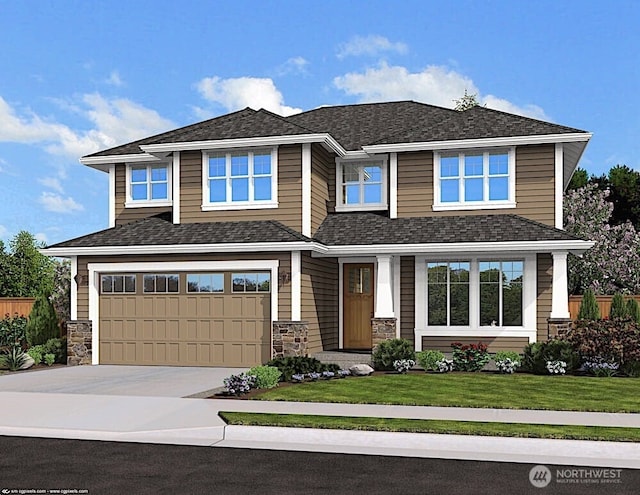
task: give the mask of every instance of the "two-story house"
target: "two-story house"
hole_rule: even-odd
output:
[[[452,341],[489,343],[490,350],[520,350],[529,342],[548,338],[549,327],[569,319],[567,296],[567,253],[581,253],[593,244],[562,231],[562,194],[592,134],[585,131],[479,107],[460,112],[410,101],[384,103],[323,107],[288,117],[250,108],[83,157],[80,162],[109,175],[109,229],[50,246],[45,253],[71,258],[73,280],[70,361],[117,364],[151,364],[248,366],[263,363],[275,355],[345,349],[370,349],[381,339],[400,336],[415,343],[415,348],[449,350]]]

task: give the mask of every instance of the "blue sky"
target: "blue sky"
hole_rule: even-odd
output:
[[[580,164],[592,173],[601,174],[617,163],[640,170],[640,45],[638,1],[430,1],[240,1],[138,1],[0,0],[0,239],[7,240],[24,229],[50,244],[105,228],[108,222],[107,175],[78,164],[81,155],[249,106],[268,109],[285,115],[323,105],[410,99],[448,107],[467,89],[490,107],[521,113],[590,131],[595,134]]]

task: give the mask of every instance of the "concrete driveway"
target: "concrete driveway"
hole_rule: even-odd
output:
[[[15,392],[78,394],[168,397],[206,397],[222,387],[224,378],[247,370],[240,368],[137,366],[120,366],[99,365],[95,366],[75,366],[0,375],[0,391]]]

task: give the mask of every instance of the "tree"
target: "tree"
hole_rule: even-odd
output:
[[[600,312],[594,292],[590,289],[586,289],[584,292],[578,315],[578,320],[599,320],[601,317]]]
[[[572,176],[568,186],[567,185],[567,190],[575,190],[585,186],[589,183],[590,178],[586,170],[578,167]]]
[[[46,294],[42,293],[37,297],[28,319],[26,330],[26,335],[27,341],[30,346],[45,344],[49,339],[60,337],[58,318],[52,304]]]
[[[618,318],[624,318],[628,317],[626,305],[623,295],[617,292],[612,298],[609,316],[611,320]]]
[[[588,184],[594,184],[602,191],[611,191],[607,200],[613,204],[613,210],[610,225],[617,225],[622,224],[628,221],[632,223],[637,230],[640,229],[640,172],[631,169],[625,165],[617,165],[610,169],[608,173],[600,176],[591,176],[588,180]],[[576,181],[575,185],[579,186],[583,178],[582,174]],[[574,182],[573,177],[568,189],[572,189]],[[578,169],[574,175],[576,175],[580,169]]]
[[[608,191],[599,190],[597,185],[593,183],[574,191],[568,191],[565,196],[564,209],[564,223],[566,231],[582,238],[595,241],[595,245],[580,258],[572,255],[568,259],[569,269],[569,287],[572,294],[581,294],[589,287],[597,294],[613,294],[621,291],[640,293],[640,273],[637,269],[640,264],[640,238],[633,225],[629,222],[613,226],[609,224],[613,209],[613,204],[607,201]]]
[[[640,325],[640,306],[634,298],[630,298],[627,302],[626,309],[628,316],[634,321]]]
[[[477,93],[469,94],[465,88],[464,95],[459,99],[453,100],[455,104],[454,110],[459,111],[463,111],[467,110],[476,106],[480,106],[480,103],[477,98]]]
[[[0,247],[0,297],[36,297],[41,293],[50,294],[54,286],[54,260],[40,253],[38,249],[44,247],[43,243],[38,242],[29,232],[21,231],[9,242],[10,252],[5,251],[3,243]]]

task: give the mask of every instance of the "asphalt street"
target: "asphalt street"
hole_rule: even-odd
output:
[[[541,480],[546,487],[535,487],[530,480],[532,465],[527,464],[317,453],[127,443],[14,437],[0,437],[0,494],[50,493],[125,494],[280,494],[368,494],[493,494],[497,493],[540,494],[636,494],[640,489],[640,470],[617,470],[608,473],[583,467],[547,466],[551,475]]]

